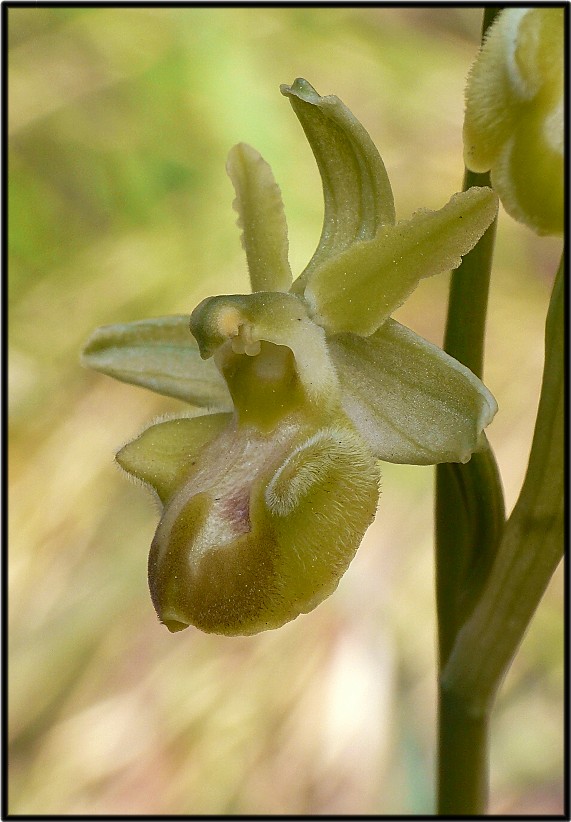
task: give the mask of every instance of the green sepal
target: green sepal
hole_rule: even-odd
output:
[[[237,192],[233,205],[239,216],[238,225],[242,230],[242,244],[246,254],[252,291],[288,291],[293,281],[288,259],[287,225],[280,190],[276,183],[269,165],[255,149],[241,142],[230,151],[227,163],[227,171]]]
[[[144,387],[160,394],[180,399],[198,407],[231,409],[231,401],[225,382],[212,362],[206,363],[201,359],[197,343],[189,329],[189,315],[173,315],[135,322],[99,327],[90,337],[82,353],[82,364],[125,382]]]
[[[496,216],[498,205],[498,198],[491,189],[474,187],[467,191],[455,194],[445,206],[438,211],[422,210],[415,213],[409,220],[381,228],[374,239],[356,243],[340,254],[323,263],[311,273],[305,292],[305,297],[312,310],[314,319],[329,332],[351,332],[366,336],[372,334],[408,297],[422,279],[458,267],[461,256],[472,249]]]
[[[353,243],[374,237],[380,225],[395,222],[394,200],[389,180],[382,160],[368,133],[345,105],[334,95],[321,97],[306,80],[299,78],[290,86],[281,85],[281,93],[288,97],[314,153],[322,180],[325,209],[322,232],[316,251],[304,271],[294,284],[293,291],[301,292],[309,274],[324,261],[339,253]]]
[[[366,338],[351,333],[329,337],[329,352],[337,371],[342,393],[343,408],[363,438],[378,458],[392,463],[431,464],[443,462],[467,462],[474,452],[485,446],[482,432],[496,413],[497,405],[491,393],[471,371],[437,347],[390,318],[374,335]]]
[[[204,446],[210,442],[229,424],[232,417],[232,413],[214,413],[191,418],[187,417],[176,418],[154,424],[146,429],[134,440],[126,444],[116,455],[117,462],[126,472],[155,489],[164,505],[183,483],[185,478],[192,470],[198,454]]]

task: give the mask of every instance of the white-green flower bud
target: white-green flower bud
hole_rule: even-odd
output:
[[[489,30],[483,46],[470,72],[466,90],[466,111],[464,127],[464,154],[467,168],[475,172],[491,171],[491,181],[508,213],[540,234],[560,234],[563,229],[563,64],[564,56],[563,7],[505,8],[498,16]]]

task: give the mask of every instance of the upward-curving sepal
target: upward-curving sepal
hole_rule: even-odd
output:
[[[304,130],[315,156],[322,180],[325,210],[323,228],[317,249],[304,271],[294,284],[293,290],[300,294],[310,273],[322,262],[356,242],[373,238],[381,225],[394,223],[395,215],[392,191],[382,159],[366,130],[343,103],[334,95],[321,97],[306,80],[299,78],[290,86],[282,84],[281,91],[288,98]]]

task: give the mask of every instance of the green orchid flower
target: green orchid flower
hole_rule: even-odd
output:
[[[540,234],[562,234],[564,221],[564,151],[563,113],[564,109],[564,8],[506,8],[499,14],[490,28],[483,46],[470,72],[466,90],[466,111],[464,127],[464,151],[466,167],[475,172],[485,172],[491,169],[491,181],[507,212],[515,219],[524,223]]]
[[[253,293],[208,297],[189,316],[174,316],[100,328],[89,339],[83,355],[85,364],[116,378],[185,400],[194,407],[190,414],[153,424],[116,454],[120,467],[155,491],[163,510],[149,556],[149,586],[157,615],[171,632],[193,625],[207,632],[248,635],[277,627],[309,611],[335,590],[375,515],[379,494],[379,461],[420,464],[466,460],[483,445],[483,431],[496,413],[496,401],[476,376],[437,347],[389,317],[423,278],[452,268],[473,247],[497,214],[497,196],[486,187],[455,195],[440,211],[419,211],[406,221],[396,223],[392,192],[382,160],[365,129],[336,96],[321,97],[305,80],[283,87],[314,151],[323,183],[325,214],[319,245],[306,268],[294,282],[288,261],[287,229],[280,192],[268,165],[255,150],[241,143],[231,151],[228,162]]]

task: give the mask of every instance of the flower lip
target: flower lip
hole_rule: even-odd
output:
[[[175,633],[185,629],[189,627],[188,621],[182,621],[176,618],[171,617],[163,614],[162,622],[168,629],[171,633]]]

